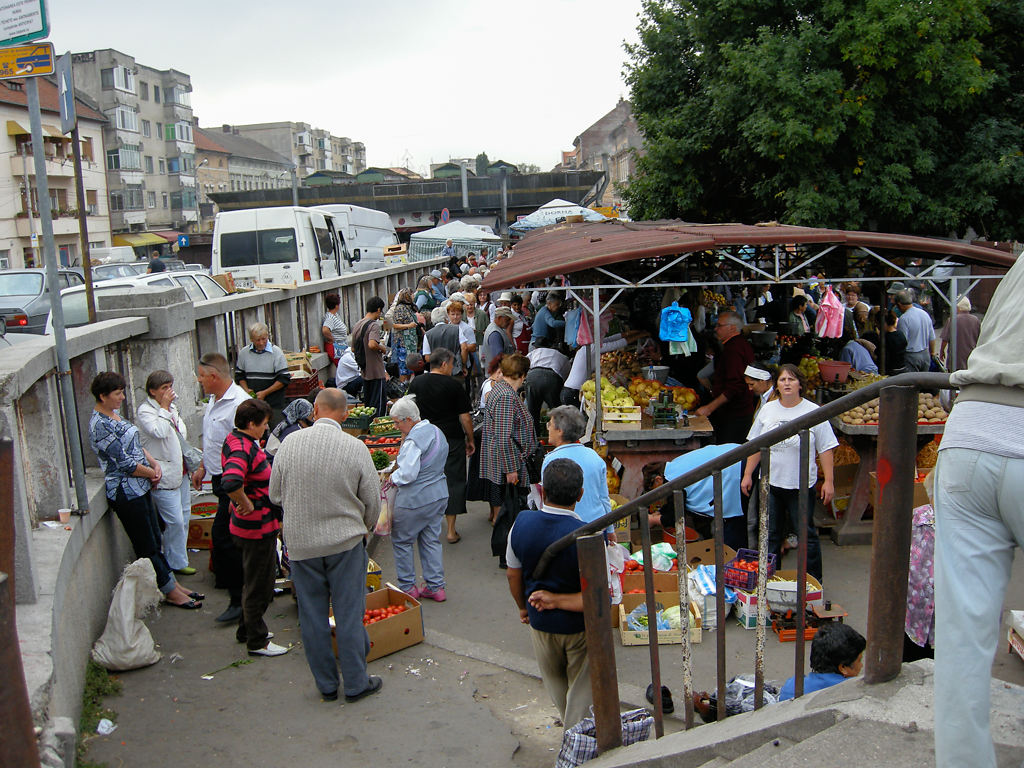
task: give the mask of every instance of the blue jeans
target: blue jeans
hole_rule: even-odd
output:
[[[339,687],[339,665],[346,695],[357,695],[369,686],[366,661],[370,646],[368,635],[362,621],[365,608],[367,555],[365,545],[359,543],[350,550],[325,557],[291,561],[291,574],[296,593],[301,634],[306,658],[318,690],[323,694],[336,693]],[[336,629],[337,659],[332,649],[328,607],[333,607]]]
[[[187,550],[187,538],[188,524],[191,508],[191,495],[188,481],[186,476],[178,489],[153,489],[150,493],[157,511],[165,526],[162,536],[162,550],[169,565],[173,570],[181,570],[189,565]]]
[[[398,585],[404,592],[416,585],[414,544],[418,544],[422,574],[427,585],[432,590],[445,588],[442,547],[440,541],[442,522],[447,507],[447,498],[415,508],[395,508],[391,535]]]
[[[1001,614],[1016,547],[1024,546],[1024,459],[1013,459],[965,448],[950,448],[939,451],[935,490],[936,536],[934,569],[936,631],[934,685],[936,765],[940,768],[969,765],[973,768],[995,768],[996,760],[990,729],[991,666],[1000,638]]]
[[[784,538],[781,515],[787,514],[792,531],[799,536],[799,489],[786,489],[769,485],[769,551],[775,554],[781,564],[781,549]],[[813,513],[815,506],[815,489],[812,487],[808,489],[807,573],[822,582],[822,560],[820,542],[813,520]]]

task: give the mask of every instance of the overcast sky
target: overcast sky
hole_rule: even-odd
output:
[[[264,0],[100,0],[48,0],[55,52],[113,48],[135,57],[138,62],[159,69],[174,68],[191,75],[193,108],[203,126],[297,120],[366,143],[368,165],[407,165],[424,172],[428,164],[486,151],[491,160],[535,163],[548,171],[572,145],[573,138],[629,95],[622,79],[625,42],[634,42],[641,0],[524,0],[502,4],[489,0],[362,0],[310,0],[287,2]]]

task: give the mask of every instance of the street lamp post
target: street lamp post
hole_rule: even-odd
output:
[[[199,169],[208,164],[209,162],[209,158],[204,158],[195,166],[195,204],[197,216],[195,228],[196,233],[202,232],[201,221],[200,192]]]

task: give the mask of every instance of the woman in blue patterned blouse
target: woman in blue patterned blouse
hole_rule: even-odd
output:
[[[97,402],[89,424],[89,442],[98,458],[105,477],[105,490],[109,506],[114,510],[134,548],[136,557],[150,559],[155,570],[157,584],[167,603],[188,609],[198,609],[204,596],[195,592],[188,592],[178,586],[161,549],[161,537],[158,517],[150,496],[150,490],[158,484],[162,475],[158,463],[142,448],[138,428],[121,418],[118,411],[125,399],[125,380],[117,372],[101,372],[93,380],[90,389]]]

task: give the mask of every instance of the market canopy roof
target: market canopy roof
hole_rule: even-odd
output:
[[[410,239],[414,241],[425,241],[436,240],[445,241],[449,239],[456,241],[487,241],[500,242],[501,238],[458,220],[454,220],[442,226],[414,233]]]
[[[154,234],[146,232],[147,233],[121,234],[113,236],[113,245],[118,246],[128,246],[137,247],[155,245],[165,245],[168,241],[164,238]]]
[[[523,233],[547,226],[555,224],[569,216],[583,216],[584,221],[598,222],[608,220],[603,214],[588,208],[560,199],[555,198],[531,213],[509,226],[510,232]]]
[[[943,239],[887,233],[823,229],[785,225],[695,224],[675,221],[629,222],[611,220],[606,222],[563,223],[530,233],[516,245],[512,256],[497,263],[484,280],[482,287],[489,291],[524,286],[557,274],[568,274],[629,261],[743,247],[837,246],[875,250],[910,252],[932,259],[950,258],[958,263],[1007,268],[1015,262],[1014,255],[990,247]]]

